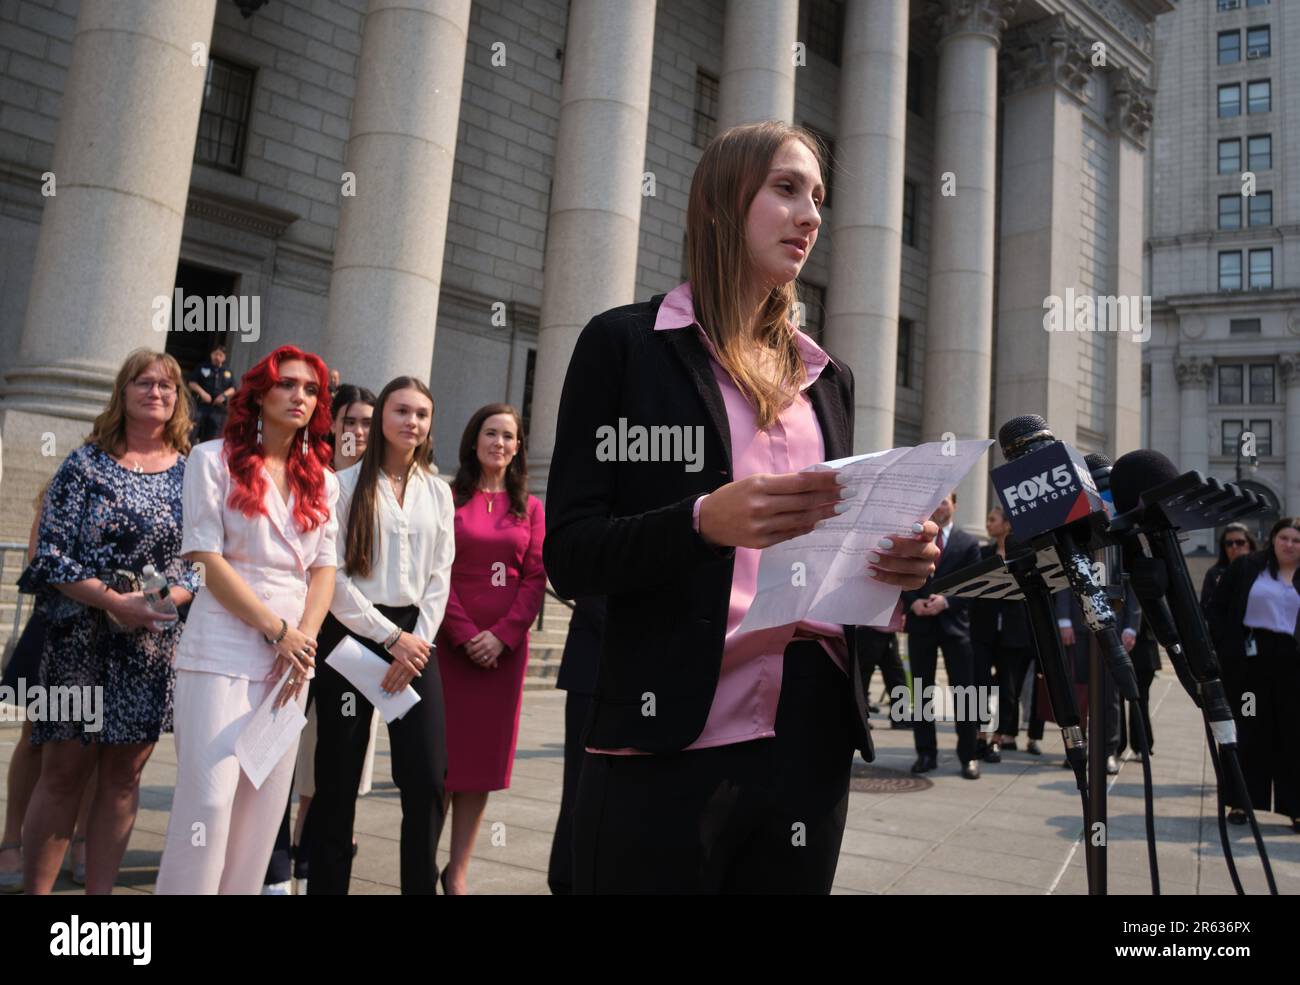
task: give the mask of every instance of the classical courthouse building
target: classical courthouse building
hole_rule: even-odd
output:
[[[1163,449],[1182,466],[1244,483],[1266,499],[1271,509],[1248,521],[1264,536],[1280,513],[1300,514],[1300,4],[1287,0],[1197,0],[1157,20],[1157,89],[1153,139],[1149,255],[1154,324],[1143,370],[1144,444]],[[1208,549],[1212,537],[1202,533],[1195,541]]]
[[[1116,333],[1044,330],[1044,301],[1055,296],[1142,296],[1152,111],[1176,116],[1166,170],[1158,172],[1155,263],[1164,296],[1151,357],[1153,444],[1225,462],[1192,433],[1189,408],[1205,407],[1204,386],[1177,394],[1175,359],[1232,356],[1251,395],[1296,283],[1295,203],[1274,181],[1273,226],[1218,233],[1212,227],[1215,136],[1256,134],[1216,119],[1205,74],[1216,28],[1272,23],[1271,60],[1222,69],[1224,81],[1271,77],[1274,118],[1296,84],[1296,22],[1282,33],[1282,7],[1177,14],[1171,0],[42,0],[0,0],[0,409],[4,449],[3,539],[25,539],[37,485],[84,435],[127,351],[162,346],[193,367],[218,335],[160,321],[159,297],[239,297],[258,318],[251,326],[223,323],[236,373],[286,341],[320,352],[344,379],[377,389],[396,373],[428,375],[435,397],[438,464],[451,470],[465,419],[482,403],[507,398],[526,411],[534,485],[544,489],[563,374],[577,333],[594,313],[671,289],[683,278],[684,220],[690,176],[707,139],[729,125],[773,117],[815,128],[834,153],[823,235],[802,279],[805,325],[856,372],[858,451],[944,437],[987,437],[1009,416],[1041,412],[1061,439],[1114,456],[1141,445],[1142,347]],[[1257,336],[1229,333],[1229,311],[1215,289],[1224,268],[1219,240],[1231,241],[1254,285],[1256,248],[1273,248],[1270,289],[1249,299]],[[961,489],[961,522],[982,528],[988,469],[981,465]],[[1294,377],[1277,363],[1269,411],[1296,400]],[[1167,77],[1157,93],[1154,75],[1160,30],[1169,41]],[[1282,439],[1280,419],[1260,474],[1266,483]],[[1274,135],[1274,167],[1295,159],[1294,125],[1289,150]]]

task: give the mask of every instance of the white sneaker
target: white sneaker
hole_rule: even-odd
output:
[[[271,884],[264,884],[261,895],[292,895],[292,883],[288,881]]]

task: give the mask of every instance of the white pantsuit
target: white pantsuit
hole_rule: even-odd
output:
[[[239,732],[276,682],[268,681],[276,656],[259,631],[228,612],[202,587],[194,599],[176,654],[177,677],[174,725],[177,760],[177,780],[156,892],[160,894],[258,894],[288,800],[297,746],[288,750],[259,789],[254,789],[240,768],[234,750]],[[183,491],[183,556],[202,551],[220,554],[273,612],[295,627],[302,618],[311,570],[334,565],[338,485],[333,473],[324,473],[329,519],[312,530],[300,530],[293,517],[294,497],[285,502],[266,473],[265,512],[248,518],[228,504],[232,483],[223,455],[223,440],[197,444],[189,457]]]

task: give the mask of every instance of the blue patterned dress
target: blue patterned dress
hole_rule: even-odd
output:
[[[163,632],[110,632],[105,611],[76,602],[53,587],[99,576],[100,571],[122,569],[138,574],[150,563],[172,583],[196,592],[198,575],[179,556],[182,531],[182,486],[186,456],[161,473],[135,473],[95,445],[86,444],[73,451],[60,465],[46,494],[39,527],[37,553],[18,582],[21,592],[37,593],[48,627],[41,660],[40,683],[46,687],[103,687],[100,721],[84,713],[78,721],[34,721],[32,743],[78,739],[83,743],[152,743],[172,727],[173,655],[184,621],[179,619]]]

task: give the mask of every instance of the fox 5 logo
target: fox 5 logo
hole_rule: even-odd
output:
[[[1008,507],[1014,510],[1028,505],[1042,498],[1056,499],[1074,485],[1079,471],[1066,464],[1060,464],[1049,470],[1028,478],[1015,485],[1006,487],[1002,490],[1004,499]]]

